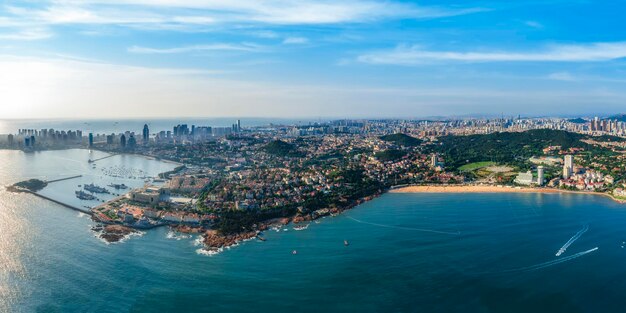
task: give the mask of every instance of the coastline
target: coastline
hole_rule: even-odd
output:
[[[558,193],[595,195],[607,197],[620,204],[626,204],[626,200],[619,199],[608,193],[604,192],[582,191],[566,190],[554,188],[542,188],[520,187],[501,185],[409,185],[390,189],[388,193],[549,193],[553,194]]]

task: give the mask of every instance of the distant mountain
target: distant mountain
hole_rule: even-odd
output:
[[[626,122],[626,114],[617,114],[619,115],[615,115],[608,118],[608,119],[613,120],[617,120],[622,122]]]
[[[587,123],[587,120],[580,118],[576,118],[574,119],[570,119],[569,122],[579,124],[583,124]]]
[[[401,133],[397,133],[395,134],[387,135],[380,137],[381,140],[394,143],[394,144],[408,147],[421,145],[422,141],[421,140],[405,134]]]

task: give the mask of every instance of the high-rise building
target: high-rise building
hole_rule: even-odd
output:
[[[123,149],[127,148],[126,147],[126,137],[123,133],[120,137],[120,147]]]
[[[93,138],[93,133],[89,133],[88,140],[89,146],[90,148],[93,147],[94,137]]]
[[[574,164],[573,161],[573,156],[571,155],[566,155],[564,158],[563,174],[563,178],[566,179],[568,179],[571,175],[572,177]]]
[[[537,185],[539,186],[543,186],[544,184],[544,167],[542,166],[538,166],[537,171]]]
[[[148,144],[149,140],[149,128],[147,124],[145,124],[143,128],[142,138],[142,142],[144,145]]]
[[[134,149],[135,148],[137,143],[136,144],[136,140],[133,134],[130,134],[128,141],[128,146],[130,149]]]
[[[241,130],[241,122],[238,118],[237,123],[237,132],[240,132]]]
[[[35,136],[33,135],[31,135],[30,140],[30,146],[33,147],[35,146]]]
[[[11,148],[13,146],[14,142],[14,136],[11,134],[9,134],[7,138],[8,142],[8,144]]]

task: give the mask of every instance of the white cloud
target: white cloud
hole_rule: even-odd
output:
[[[590,106],[607,111],[622,108],[626,95],[619,87],[614,90],[581,86],[575,90],[563,89],[538,90],[530,86],[518,85],[509,89],[478,88],[454,86],[440,87],[417,86],[402,88],[390,88],[371,86],[306,85],[289,82],[274,83],[228,79],[223,75],[217,76],[211,71],[188,69],[152,68],[93,62],[68,58],[47,59],[0,55],[0,72],[12,75],[0,75],[0,94],[4,95],[0,110],[0,116],[7,118],[120,117],[229,116],[284,117],[320,116],[327,117],[416,117],[449,113],[462,114],[492,112],[496,107],[500,113],[504,102],[511,111],[522,106],[525,114],[550,114],[560,112],[563,103],[567,103],[571,113],[588,112]]]
[[[271,39],[279,38],[280,36],[279,34],[273,31],[256,31],[258,32],[253,32],[250,34],[260,38]]]
[[[525,24],[526,25],[532,28],[541,29],[544,27],[542,24],[536,21],[526,21]]]
[[[46,39],[52,37],[53,35],[49,30],[40,28],[31,29],[29,28],[25,28],[12,33],[8,32],[4,32],[0,33],[0,40],[27,40],[25,41],[33,40],[37,40]]]
[[[309,42],[308,38],[302,37],[288,37],[283,40],[283,44],[304,44]]]
[[[290,25],[295,24],[323,24],[368,22],[383,19],[420,19],[445,17],[485,11],[480,8],[453,9],[438,7],[424,7],[397,1],[357,0],[336,1],[326,0],[269,0],[265,1],[251,0],[217,0],[195,1],[161,0],[88,0],[83,1],[65,0],[50,1],[41,8],[29,8],[12,5],[5,8],[8,13],[13,14],[13,19],[6,17],[0,20],[0,24],[19,23],[66,24],[161,24],[166,23],[200,25],[219,23],[258,23]]]
[[[568,72],[554,72],[556,73],[552,73],[547,76],[548,79],[562,81],[575,81],[578,79],[576,78]]]
[[[251,52],[260,51],[264,49],[263,47],[257,45],[251,44],[233,44],[219,43],[217,44],[196,45],[168,48],[154,48],[138,46],[133,46],[128,48],[128,51],[132,53],[145,54],[169,54],[184,53],[198,51],[240,51]]]
[[[626,57],[626,42],[608,42],[606,43],[574,44],[568,45],[552,45],[537,51],[466,51],[442,51],[426,50],[418,46],[399,46],[392,50],[371,52],[358,56],[357,60],[364,63],[377,64],[410,65],[417,65],[436,62],[587,62],[608,61]]]

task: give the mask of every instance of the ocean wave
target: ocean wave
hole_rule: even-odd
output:
[[[193,240],[192,243],[193,246],[199,246],[203,245],[203,237],[201,236],[197,236],[196,239]]]
[[[196,253],[200,255],[209,256],[213,256],[218,254],[224,251],[223,247],[215,250],[208,250],[204,248],[198,248],[200,249],[196,249]]]
[[[180,234],[171,230],[166,234],[166,238],[169,239],[177,240],[188,239],[192,237],[191,235],[187,234]]]

